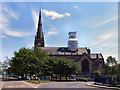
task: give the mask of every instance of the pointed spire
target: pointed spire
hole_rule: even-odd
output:
[[[42,24],[41,15],[41,10],[40,8],[39,17],[39,23]]]
[[[42,30],[42,23],[41,16],[42,18],[41,14],[41,10],[40,8],[39,16],[38,25],[37,32],[35,38],[34,46],[35,44],[35,46],[44,47],[44,36]]]
[[[42,25],[41,14],[41,10],[40,8],[39,16],[38,27],[37,34],[38,38],[42,38],[43,37],[42,34]]]

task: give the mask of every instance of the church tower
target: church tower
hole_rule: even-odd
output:
[[[42,30],[42,26],[41,13],[41,9],[39,15],[38,27],[37,32],[35,38],[34,46],[43,47],[44,47],[44,36]]]
[[[71,32],[67,33],[69,34],[68,46],[68,50],[74,52],[76,52],[78,49],[78,41],[76,36],[76,32]]]

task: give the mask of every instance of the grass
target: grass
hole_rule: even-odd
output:
[[[36,83],[38,83],[38,80],[27,80],[25,81]],[[56,82],[54,81],[45,81],[41,80],[40,83],[45,83]]]
[[[58,82],[84,82],[82,81],[45,81],[41,80],[40,83],[45,83]],[[26,81],[34,83],[39,83],[38,80],[26,80]]]

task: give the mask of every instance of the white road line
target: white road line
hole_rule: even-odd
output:
[[[39,86],[34,87],[34,86],[28,84],[27,82],[23,81],[21,81],[31,87],[36,88]]]
[[[1,90],[5,82],[3,82],[0,88],[0,90]]]
[[[34,88],[38,88],[39,84],[38,85]]]
[[[47,84],[50,84],[48,83],[42,83],[38,84],[39,85],[35,88],[39,88],[37,87],[39,86]]]
[[[27,82],[23,81],[22,82],[24,83],[31,87]],[[33,85],[32,87],[34,88]]]

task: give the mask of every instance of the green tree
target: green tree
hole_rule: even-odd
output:
[[[36,74],[35,69],[36,71],[36,67],[37,59],[35,57],[34,52],[33,54],[32,50],[24,48],[21,48],[17,53],[15,50],[14,55],[14,57],[12,57],[10,65],[11,65],[11,70],[14,74],[18,76],[22,76],[22,79],[25,74],[25,76],[29,75],[32,76],[30,75]]]
[[[117,69],[118,67],[117,72],[117,77],[120,77],[120,64],[117,64]]]
[[[106,64],[110,66],[116,65],[117,63],[116,59],[114,57],[110,56],[109,56],[106,61],[108,62]]]
[[[78,69],[78,63],[75,62],[71,60],[69,60],[65,58],[57,58],[57,68],[56,66],[57,70],[56,73],[59,74],[60,74],[60,79],[61,81],[61,76],[62,74],[65,75],[67,81],[67,76],[73,74],[75,74]]]
[[[14,57],[12,57],[9,63],[10,67],[8,70],[9,72],[14,74],[18,76],[22,76],[22,79],[24,75],[27,76],[29,75],[30,77],[34,75],[37,76],[44,75],[46,78],[46,75],[51,75],[52,77],[52,74],[58,74],[60,75],[60,79],[61,81],[61,76],[62,74],[66,76],[66,80],[67,80],[67,76],[73,74],[75,74],[78,68],[78,63],[71,60],[65,59],[66,58],[51,57],[46,54],[46,52],[45,52],[39,48],[37,47],[35,47],[32,49],[21,48],[17,53],[15,50],[14,55]]]
[[[39,48],[38,47],[34,47],[33,50],[33,52],[37,60],[36,67],[37,65],[36,74],[37,72],[37,76],[43,75],[43,68],[45,64],[46,60],[47,62],[48,57],[47,53],[43,51]]]
[[[111,56],[109,56],[106,61],[108,62],[105,64],[105,71],[106,75],[116,77],[118,72],[118,65],[116,59]]]
[[[42,68],[43,75],[44,75],[46,79],[46,75],[51,75],[52,78],[52,74],[55,74],[56,73],[57,59],[56,57],[48,57],[44,62],[44,66]]]

